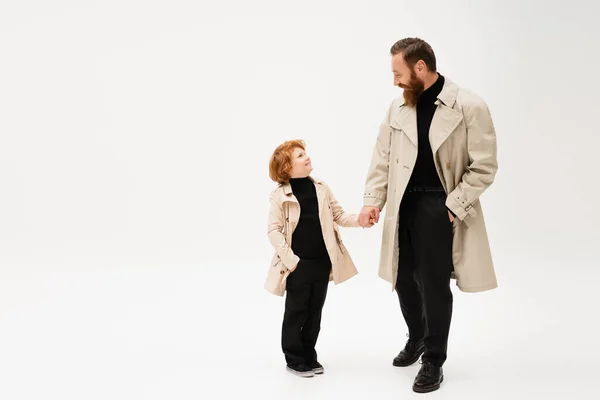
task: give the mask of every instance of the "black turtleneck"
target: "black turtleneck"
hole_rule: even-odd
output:
[[[297,199],[300,204],[300,215],[298,224],[293,232],[292,241],[292,250],[301,260],[321,259],[328,256],[327,250],[324,241],[319,216],[319,208],[315,184],[309,177],[301,178],[290,179],[293,194]]]
[[[444,85],[444,77],[438,73],[438,78],[434,84],[422,93],[417,103],[416,109],[417,113],[418,147],[418,153],[415,166],[409,182],[408,187],[419,186],[438,187],[442,187],[434,162],[432,150],[429,139],[429,132],[431,123],[437,106],[435,103]]]

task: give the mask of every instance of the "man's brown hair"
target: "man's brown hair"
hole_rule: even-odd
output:
[[[423,40],[419,38],[405,38],[398,41],[391,47],[390,52],[392,56],[403,53],[403,57],[408,66],[412,68],[419,60],[423,60],[430,72],[436,72],[437,67],[435,54],[431,46]]]
[[[288,182],[290,178],[290,172],[292,168],[292,155],[295,148],[301,148],[302,150],[306,150],[305,142],[301,140],[291,140],[283,143],[276,148],[271,157],[269,164],[269,175],[272,180],[280,184],[283,184]]]

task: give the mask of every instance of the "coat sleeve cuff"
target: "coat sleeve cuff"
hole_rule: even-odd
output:
[[[282,259],[282,262],[284,266],[288,269],[292,269],[297,265],[300,260],[300,258],[292,252],[290,251],[288,255]]]
[[[382,210],[386,202],[386,194],[382,192],[368,190],[364,192],[363,201],[363,206],[373,206],[378,208]]]
[[[358,215],[356,214],[351,214],[349,218],[348,219],[346,227],[360,227],[359,223],[358,222]]]
[[[454,197],[452,194],[447,197],[445,205],[451,211],[454,216],[462,221],[468,216],[475,217],[477,214],[476,210],[473,208],[471,204],[467,204],[465,201],[461,201],[461,199]]]
[[[383,207],[385,203],[385,201],[378,198],[372,197],[364,197],[363,205],[366,206],[371,206],[379,208],[380,210],[384,208]]]

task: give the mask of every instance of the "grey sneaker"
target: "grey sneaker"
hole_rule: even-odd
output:
[[[324,373],[324,369],[322,365],[317,361],[315,361],[313,362],[308,364],[308,366],[314,373],[315,374],[322,374]]]
[[[311,377],[315,376],[313,370],[306,365],[302,364],[298,365],[287,365],[286,370],[298,376],[303,377]]]

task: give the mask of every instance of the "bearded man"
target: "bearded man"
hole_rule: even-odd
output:
[[[379,221],[381,211],[386,205],[378,276],[391,283],[397,293],[402,314],[408,329],[408,339],[403,350],[394,358],[393,365],[401,367],[411,365],[421,357],[422,365],[413,383],[413,391],[422,393],[437,390],[443,379],[442,367],[447,357],[447,346],[453,306],[453,296],[450,286],[452,278],[462,292],[480,292],[496,288],[497,283],[480,200],[480,196],[493,183],[497,169],[495,128],[487,105],[479,96],[460,87],[437,72],[435,55],[430,45],[419,38],[405,38],[395,43],[391,49],[394,84],[404,90],[403,95],[392,103],[380,128],[366,179],[363,208],[359,216],[359,225],[369,228]]]

